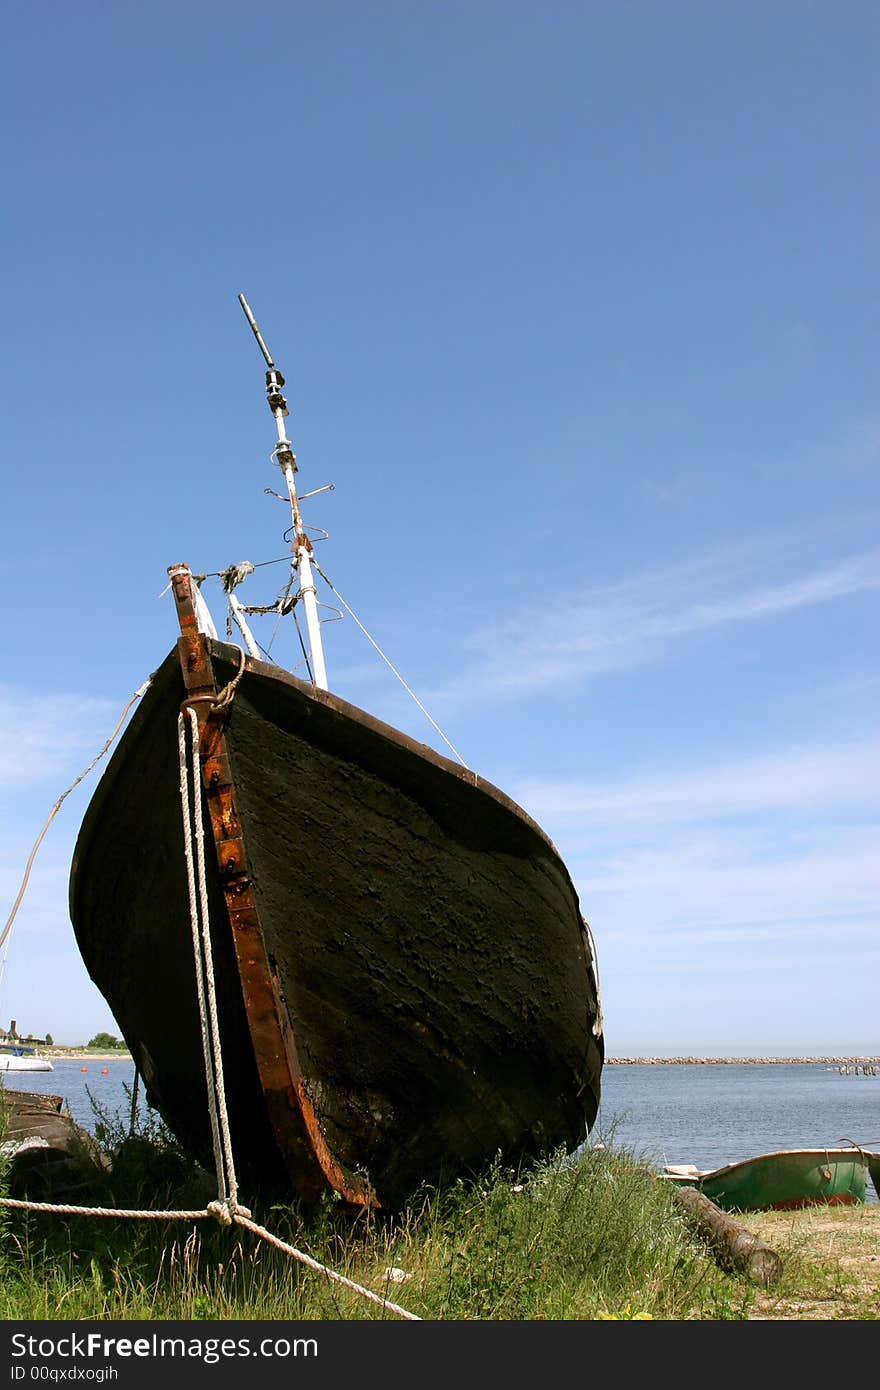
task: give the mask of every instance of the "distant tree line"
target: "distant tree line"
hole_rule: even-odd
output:
[[[110,1049],[126,1049],[126,1045],[124,1041],[106,1032],[99,1032],[91,1039],[87,1045],[88,1048],[92,1048],[105,1050]]]
[[[44,1039],[35,1037],[31,1034],[24,1035],[18,1031],[16,1021],[12,1020],[8,1030],[0,1029],[0,1037],[21,1044],[55,1046],[52,1034],[47,1032]],[[100,1031],[85,1046],[92,1049],[109,1050],[115,1049],[125,1051],[127,1047],[125,1041],[105,1031]]]

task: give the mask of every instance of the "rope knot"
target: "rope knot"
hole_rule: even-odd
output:
[[[216,1200],[208,1204],[207,1210],[222,1226],[232,1226],[235,1216],[241,1216],[250,1220],[251,1212],[247,1207],[240,1205],[232,1198],[227,1198],[222,1200]]]
[[[232,1225],[233,1219],[230,1210],[230,1205],[228,1201],[221,1201],[217,1200],[208,1204],[207,1211],[216,1218],[221,1225],[228,1226]]]

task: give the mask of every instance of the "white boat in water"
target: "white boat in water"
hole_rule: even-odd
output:
[[[12,1048],[0,1048],[0,1072],[7,1072],[11,1071],[22,1072],[51,1071],[54,1069],[51,1062],[40,1054],[28,1049],[14,1047]]]

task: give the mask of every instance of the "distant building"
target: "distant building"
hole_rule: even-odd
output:
[[[48,1034],[46,1039],[40,1038],[36,1038],[29,1032],[26,1036],[21,1034],[17,1028],[17,1022],[13,1019],[10,1023],[8,1031],[0,1026],[0,1042],[5,1043],[9,1043],[18,1042],[33,1045],[48,1045]]]

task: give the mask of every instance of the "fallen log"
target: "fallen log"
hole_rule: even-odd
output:
[[[779,1254],[738,1223],[695,1188],[676,1187],[673,1192],[678,1205],[682,1207],[689,1223],[707,1243],[722,1266],[745,1274],[756,1283],[766,1286],[773,1284],[782,1276],[783,1263]]]

